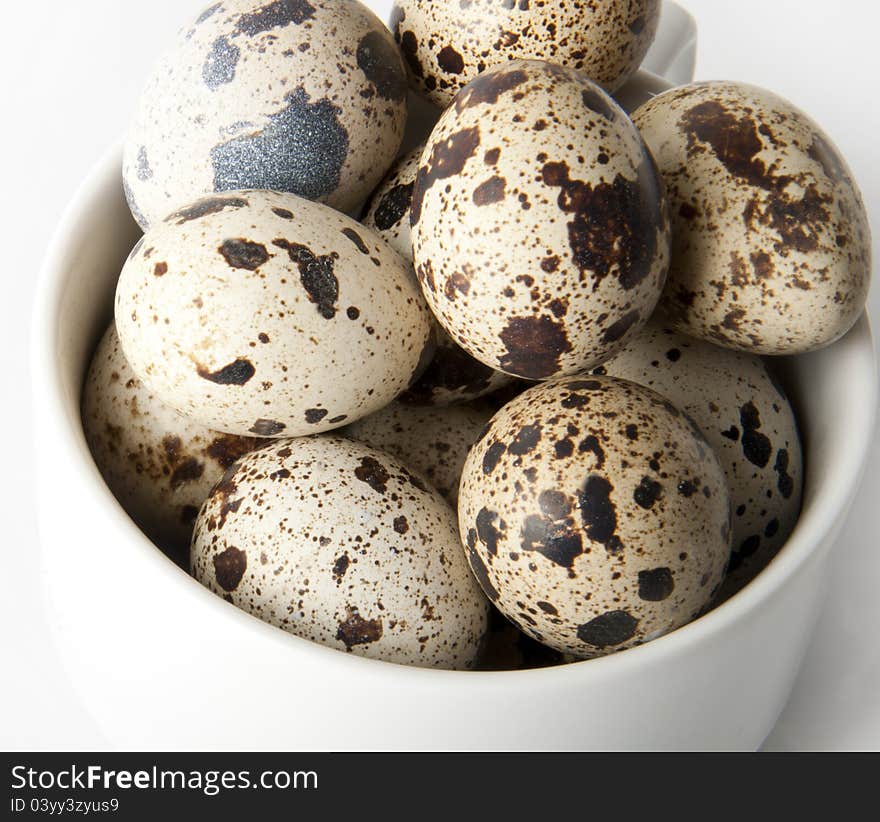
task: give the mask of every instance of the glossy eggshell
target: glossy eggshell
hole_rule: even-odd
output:
[[[730,552],[729,496],[719,460],[689,418],[652,390],[610,377],[588,376],[562,379],[530,389],[496,414],[483,439],[473,448],[464,467],[459,502],[459,526],[473,572],[496,607],[533,638],[561,652],[587,659],[628,648],[672,631],[696,617],[712,599],[722,580]]]
[[[398,458],[407,466],[425,476],[438,491],[453,505],[457,504],[458,490],[462,468],[472,445],[476,442],[492,415],[488,408],[479,408],[459,405],[441,408],[411,406],[400,403],[392,404],[342,430],[345,435]]]
[[[178,564],[186,567],[193,525],[199,509],[214,486],[237,459],[266,442],[252,437],[238,437],[213,431],[190,421],[159,401],[134,374],[124,356],[115,329],[111,324],[96,350],[84,384],[82,399],[83,431],[94,460],[106,483],[123,508],[150,539]]]
[[[438,324],[436,328],[437,350],[431,364],[401,399],[410,404],[443,406],[478,399],[510,383],[512,378],[481,363],[462,350]],[[413,190],[424,148],[423,144],[401,159],[373,194],[362,222],[382,237],[407,260],[413,260],[410,217]]]
[[[780,385],[772,378],[764,362],[757,356],[724,349],[677,333],[665,327],[662,318],[655,318],[614,358],[600,368],[602,373],[636,382],[653,389],[690,415],[719,457],[727,479],[733,513],[731,561],[721,594],[725,599],[743,587],[765,567],[785,543],[799,516],[803,481],[803,457],[795,414]]]
[[[538,61],[516,61],[483,73],[460,94],[434,130],[421,159],[411,210],[414,262],[425,296],[435,316],[459,345],[489,367],[530,380],[548,379],[596,366],[612,355],[652,313],[663,288],[668,264],[669,236],[664,194],[652,160],[631,120],[608,95],[578,72]]]
[[[609,0],[587,3],[570,0],[547,0],[543,2],[499,2],[495,0],[469,0],[465,2],[438,2],[430,0],[397,0],[392,10],[391,27],[409,66],[411,81],[415,88],[439,105],[447,106],[465,84],[490,67],[519,58],[548,60],[580,71],[608,90],[615,90],[638,68],[655,37],[659,20],[661,0]]]
[[[206,8],[191,26],[185,27],[157,66],[141,96],[125,146],[123,177],[131,210],[144,229],[191,200],[211,192],[251,188],[289,191],[348,212],[363,202],[391,165],[403,139],[407,113],[405,63],[384,23],[361,3],[329,0],[226,0]]]
[[[391,456],[343,438],[326,436],[280,441],[243,459],[220,483],[199,514],[192,546],[192,573],[203,585],[260,619],[306,639],[366,657],[415,666],[460,669],[473,668],[487,624],[487,602],[470,573],[458,541],[453,510],[432,488]]]
[[[741,83],[715,82],[694,84],[666,92],[640,107],[633,116],[655,157],[669,195],[674,237],[672,264],[662,304],[677,330],[727,347],[759,354],[798,354],[826,346],[848,332],[864,308],[871,275],[870,229],[861,195],[846,162],[819,126],[787,101],[767,91]]]
[[[405,389],[433,353],[432,320],[408,264],[371,231],[336,211],[286,193],[245,191],[208,197],[176,212],[150,230],[132,253],[121,274],[116,295],[116,322],[122,344],[133,370],[161,400],[204,425],[230,433],[271,437],[306,435],[339,427],[380,409]]]

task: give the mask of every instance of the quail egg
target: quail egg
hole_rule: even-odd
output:
[[[794,105],[763,89],[741,83],[713,82],[693,84],[661,94],[638,109],[633,117],[655,157],[668,192],[673,223],[673,261],[662,304],[676,330],[728,347],[758,354],[797,354],[824,347],[848,332],[864,308],[871,275],[870,229],[861,195],[848,166],[826,134]]]
[[[134,374],[124,356],[115,328],[112,324],[98,345],[85,381],[82,399],[82,417],[84,434],[95,462],[109,488],[127,513],[152,541],[182,567],[186,567],[191,536],[198,511],[214,486],[237,459],[265,442],[252,437],[237,437],[210,430],[181,416],[156,398]]]
[[[245,457],[222,480],[199,513],[192,546],[192,573],[202,584],[252,615],[305,639],[362,656],[421,667],[465,669],[474,667],[487,626],[487,602],[469,571],[457,538],[454,513],[445,501],[419,477],[387,454],[339,437],[326,436],[279,441]]]
[[[586,3],[569,0],[545,0],[541,2],[499,2],[495,0],[471,0],[459,3],[424,0],[396,0],[392,11],[391,26],[407,62],[414,87],[439,105],[447,106],[466,83],[488,68],[518,58],[542,59],[581,71],[611,92],[622,84],[640,65],[656,35],[661,5],[660,0],[608,0]]]
[[[388,29],[366,6],[354,0],[227,0],[209,6],[179,34],[173,49],[160,61],[142,95],[125,145],[123,175],[128,202],[137,221],[145,229],[201,195],[229,190],[262,189],[289,191],[349,212],[363,202],[393,162],[402,141],[407,117],[407,82],[404,62]]]
[[[362,225],[325,206],[280,192],[246,191],[212,195],[182,208],[152,228],[134,249],[120,276],[116,299],[116,323],[124,351],[135,373],[158,398],[201,424],[228,433],[266,437],[300,436],[342,427],[387,405],[411,383],[433,356],[432,320],[408,264],[388,245]]]
[[[469,84],[443,116],[423,152],[413,194],[411,220],[415,267],[429,306],[456,343],[487,366],[525,379],[542,380],[594,367],[610,357],[653,312],[665,282],[670,242],[664,192],[651,157],[631,120],[605,92],[577,71],[538,61],[515,61],[487,71]]]
[[[730,503],[724,475],[716,455],[689,418],[653,391],[623,380],[590,375],[560,379],[532,388],[504,407],[492,420],[484,437],[471,451],[464,467],[459,500],[459,527],[472,569],[492,603],[531,637],[556,650],[582,658],[599,656],[640,644],[667,633],[694,619],[709,603],[722,582],[730,551]]]
[[[636,382],[655,390],[691,416],[717,454],[724,469],[730,493],[732,512],[732,556],[721,594],[726,598],[752,580],[780,550],[794,527],[800,511],[803,476],[802,452],[795,415],[782,389],[759,357],[718,347],[671,331],[656,315],[622,351],[598,370],[602,373]]]

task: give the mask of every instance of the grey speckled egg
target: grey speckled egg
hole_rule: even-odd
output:
[[[451,504],[456,505],[462,468],[471,447],[477,440],[492,416],[490,409],[465,406],[453,406],[444,408],[411,406],[399,403],[392,404],[343,430],[345,435],[397,457],[406,465],[424,475]]]
[[[794,354],[817,349],[838,339],[851,328],[864,307],[871,274],[870,229],[861,195],[843,158],[818,126],[790,103],[765,90],[739,83],[713,82],[690,85],[661,94],[635,111],[634,119],[655,156],[669,195],[674,231],[673,261],[662,305],[678,330],[731,348],[763,354]]]
[[[406,402],[419,405],[445,405],[473,400],[484,396],[510,383],[512,378],[477,361],[460,348],[441,327],[436,325],[437,351],[429,367],[401,398]],[[412,260],[410,213],[413,191],[424,143],[400,160],[373,195],[362,222],[381,236],[406,259]]]
[[[600,365],[651,315],[662,290],[668,265],[669,236],[664,194],[652,160],[631,120],[608,95],[578,72],[539,61],[516,61],[483,73],[466,88],[444,114],[425,148],[413,194],[411,221],[416,270],[431,309],[456,342],[484,364],[513,375],[537,381]]]
[[[659,0],[607,0],[583,3],[572,0],[546,0],[542,2],[502,2],[496,0],[469,0],[465,2],[438,2],[430,0],[397,0],[392,10],[391,27],[409,65],[411,80],[419,91],[440,105],[447,106],[463,86],[489,67],[519,58],[542,59],[581,71],[608,90],[615,90],[638,68],[655,37],[661,5]]]
[[[125,147],[123,178],[132,213],[144,229],[187,202],[207,193],[251,188],[289,191],[349,212],[367,197],[392,163],[401,144],[406,121],[406,72],[402,57],[385,25],[361,3],[329,0],[226,0],[206,8],[194,23],[182,30],[173,48],[159,63],[142,95]]]
[[[192,573],[203,585],[260,619],[306,639],[363,656],[415,666],[460,669],[473,668],[487,627],[487,602],[468,569],[457,538],[453,511],[438,494],[391,456],[358,443],[330,436],[281,441],[244,458],[220,483],[199,514],[192,545]]]
[[[157,400],[136,377],[124,357],[114,326],[110,326],[96,350],[83,388],[82,415],[84,434],[95,462],[109,488],[132,519],[165,553],[182,567],[186,567],[193,525],[199,509],[216,483],[238,458],[266,442],[252,437],[237,437],[210,430],[188,420]]]
[[[408,264],[382,240],[360,224],[327,207],[292,195],[274,192],[246,191],[214,195],[175,212],[148,232],[133,251],[122,272],[116,294],[116,323],[124,350],[134,371],[160,399],[204,425],[234,434],[271,437],[298,436],[338,428],[383,407],[405,389],[433,354],[432,320]]]
[[[699,615],[720,586],[730,553],[730,509],[725,479],[717,457],[689,418],[652,390],[610,377],[590,376],[561,379],[530,389],[497,413],[482,440],[472,449],[463,471],[459,504],[459,528],[473,571],[492,602],[531,637],[562,652],[587,659],[637,645],[674,630]]]
[[[802,453],[796,420],[788,400],[760,357],[724,349],[665,329],[661,319],[655,318],[614,358],[601,367],[598,372],[640,383],[658,392],[691,416],[719,457],[725,472],[731,497],[733,554],[721,593],[724,598],[742,588],[764,568],[784,544],[797,521],[801,504],[803,473]]]

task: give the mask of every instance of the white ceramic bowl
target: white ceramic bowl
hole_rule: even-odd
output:
[[[872,433],[877,391],[873,346],[866,318],[832,348],[783,363],[784,378],[799,415],[806,451],[806,489],[802,516],[787,545],[765,572],[737,596],[698,621],[649,644],[602,659],[535,671],[467,673],[429,671],[362,659],[304,641],[258,621],[208,592],[164,557],[129,520],[103,482],[85,443],[79,413],[80,392],[91,352],[110,319],[116,276],[137,235],[122,194],[119,151],[115,149],[100,163],[78,193],[57,230],[42,273],[34,319],[33,368],[36,412],[38,497],[44,580],[51,625],[71,682],[112,746],[122,749],[363,750],[386,749],[755,749],[770,731],[789,694],[821,606],[829,562],[843,554],[830,552],[857,487]],[[690,61],[666,43],[667,67]]]

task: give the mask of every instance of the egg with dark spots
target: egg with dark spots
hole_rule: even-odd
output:
[[[396,162],[388,174],[373,193],[361,221],[381,236],[406,259],[412,259],[412,247],[410,221],[409,217],[415,181],[425,144],[421,144]]]
[[[486,366],[527,380],[545,380],[593,367],[613,355],[653,312],[666,279],[670,239],[664,192],[652,160],[632,122],[610,97],[581,73],[548,63],[518,60],[487,71],[466,87],[440,120],[422,154],[410,208],[415,269],[430,308],[454,341]]]
[[[730,502],[723,471],[716,455],[689,418],[660,395],[634,383],[605,376],[564,378],[533,387],[510,402],[497,414],[470,453],[463,470],[458,509],[460,533],[473,573],[494,605],[530,637],[562,653],[589,659],[628,648],[666,634],[699,616],[720,587],[730,553]],[[698,478],[699,493],[682,494],[679,487]],[[635,425],[640,436],[628,435]]]
[[[435,490],[391,455],[339,437],[327,436],[278,441],[244,458],[223,478],[205,504],[196,523],[191,552],[192,575],[206,587],[252,615],[300,637],[355,655],[425,668],[468,669],[476,666],[488,619],[488,603],[469,570],[458,540],[454,512]]]
[[[657,0],[611,0],[599,3],[585,3],[568,0],[548,0],[544,2],[501,2],[486,0],[459,3],[424,0],[395,0],[391,21],[394,35],[407,61],[413,87],[439,105],[447,106],[466,84],[488,68],[519,58],[547,60],[580,71],[610,91],[620,86],[638,68],[654,39],[658,26],[661,3]]]
[[[211,430],[183,417],[157,399],[135,375],[124,356],[115,328],[111,325],[96,349],[83,387],[82,402],[83,432],[95,463],[109,489],[139,528],[174,561],[183,567],[187,567],[189,545],[197,512],[213,487],[236,461],[265,442],[254,437],[238,437]]]
[[[432,319],[408,263],[369,229],[328,207],[283,192],[243,191],[211,196],[185,206],[154,226],[128,258],[118,282],[115,311],[120,340],[134,371],[159,399],[206,427],[244,436],[285,437],[316,434],[349,424],[382,408],[413,383],[433,352]],[[156,275],[156,260],[163,261],[162,277]]]
[[[470,449],[490,420],[492,415],[491,409],[461,405],[446,407],[420,407],[397,403],[393,403],[385,408],[353,424],[342,431],[345,435],[391,454],[427,478],[436,489],[454,506],[457,502],[461,471]]]
[[[724,600],[750,582],[777,554],[794,528],[801,508],[803,476],[802,451],[795,414],[778,381],[773,379],[766,364],[757,356],[725,349],[678,333],[664,326],[662,317],[655,317],[620,353],[601,367],[602,373],[649,386],[692,417],[720,459],[730,491],[732,511],[732,552],[730,566],[720,596]],[[700,477],[687,479],[678,491],[686,495],[700,493]],[[642,435],[636,424],[630,434],[635,441]]]
[[[459,347],[438,324],[436,328],[437,346],[436,353],[429,366],[402,398],[405,402],[417,405],[431,405],[442,406],[473,400],[487,395],[513,382],[511,377],[476,360]],[[362,222],[382,237],[407,260],[412,260],[410,213],[413,192],[424,143],[400,160],[373,194]]]
[[[673,224],[673,262],[661,305],[677,330],[729,348],[766,355],[797,354],[821,348],[840,338],[852,327],[864,308],[871,277],[871,234],[863,200],[846,161],[819,126],[789,102],[763,89],[740,83],[712,82],[689,85],[663,93],[640,107],[633,116],[654,155],[667,188]]]
[[[126,194],[135,218],[145,230],[182,205],[208,193],[254,188],[287,191],[350,212],[360,205],[390,167],[403,140],[407,116],[407,84],[404,61],[388,29],[366,6],[357,2],[338,3],[331,0],[225,0],[215,12],[184,28],[157,66],[141,96],[125,146],[123,174]]]

